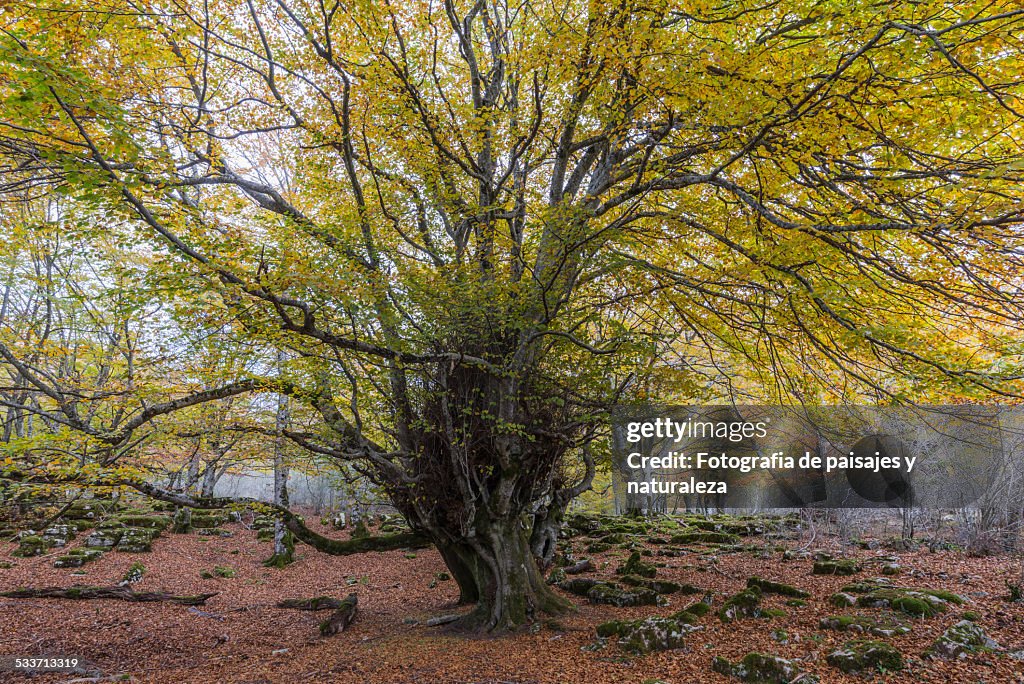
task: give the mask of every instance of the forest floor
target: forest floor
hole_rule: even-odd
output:
[[[1024,648],[1024,604],[1008,602],[1005,581],[1020,576],[1019,562],[1005,557],[973,558],[955,550],[898,552],[851,547],[818,535],[812,548],[869,561],[882,555],[899,557],[900,573],[890,578],[895,585],[947,589],[968,600],[935,617],[910,619],[911,633],[883,639],[903,652],[907,667],[897,673],[843,674],[826,663],[826,655],[858,635],[821,629],[820,618],[840,613],[869,614],[871,609],[836,609],[828,598],[851,581],[876,577],[878,567],[870,563],[853,577],[814,576],[811,558],[783,561],[778,544],[793,548],[807,545],[799,539],[746,538],[747,550],[734,552],[696,547],[679,557],[652,556],[643,560],[660,563],[657,578],[692,584],[716,594],[712,612],[700,620],[701,630],[687,635],[685,648],[632,657],[612,641],[594,650],[596,625],[607,621],[670,614],[701,596],[670,596],[671,606],[618,608],[573,596],[577,611],[513,636],[475,637],[424,625],[428,618],[453,613],[458,594],[455,582],[436,579],[445,568],[435,549],[330,557],[299,544],[295,563],[282,570],[262,567],[271,545],[237,522],[227,538],[163,533],[149,554],[111,552],[78,570],[53,568],[56,553],[30,558],[10,558],[14,543],[0,547],[0,556],[14,565],[0,570],[0,588],[117,584],[136,560],[147,568],[134,590],[189,594],[219,592],[199,609],[167,603],[129,603],[112,600],[0,599],[0,655],[68,654],[85,658],[91,665],[85,673],[19,675],[0,671],[0,681],[79,682],[126,680],[161,683],[197,682],[268,683],[302,682],[471,684],[639,683],[658,680],[673,684],[740,681],[711,671],[714,655],[736,660],[753,650],[798,660],[801,670],[818,675],[821,682],[1024,682],[1024,665],[1014,653]],[[764,604],[784,609],[785,616],[722,622],[714,612],[753,575],[795,585],[811,593],[805,606],[786,605],[785,597],[765,594]],[[932,641],[969,611],[1003,650],[950,660],[921,658]],[[275,608],[280,599],[328,595],[343,597],[352,592],[359,595],[359,615],[347,631],[332,637],[319,637],[318,623],[326,614]],[[629,552],[619,548],[589,555],[598,568],[585,576],[611,579]],[[201,579],[200,572],[219,566],[233,568],[234,577]]]

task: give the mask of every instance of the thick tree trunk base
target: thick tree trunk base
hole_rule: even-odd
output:
[[[463,543],[439,547],[443,558],[460,587],[462,603],[475,603],[475,609],[453,624],[454,629],[476,631],[513,631],[531,623],[541,615],[560,615],[571,609],[571,604],[552,590],[546,583],[533,554],[527,536],[517,520],[503,524],[496,524],[487,530],[486,537]]]

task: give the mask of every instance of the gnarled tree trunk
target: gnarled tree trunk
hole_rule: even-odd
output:
[[[460,603],[476,603],[476,607],[462,623],[469,628],[491,630],[510,630],[533,621],[540,614],[557,615],[566,611],[571,604],[548,587],[531,550],[527,532],[518,520],[501,520],[478,525],[479,531],[475,537],[455,543],[438,544],[442,556],[460,588]]]

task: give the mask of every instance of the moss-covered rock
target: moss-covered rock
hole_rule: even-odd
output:
[[[48,542],[51,547],[62,547],[66,545],[75,538],[77,532],[77,528],[68,524],[52,525],[43,531],[42,536]]]
[[[764,534],[769,528],[778,527],[775,523],[764,519],[752,518],[744,518],[728,519],[720,518],[716,519],[692,519],[688,520],[688,526],[704,531],[721,532],[738,536],[750,536]]]
[[[829,601],[832,606],[840,608],[843,608],[855,606],[857,602],[857,597],[846,592],[837,592],[830,597]]]
[[[586,597],[592,588],[600,584],[606,584],[606,582],[592,578],[574,577],[576,578],[567,579],[557,583],[558,588],[578,596]]]
[[[633,622],[630,626],[619,634],[619,647],[631,653],[640,654],[683,648],[686,635],[701,628],[668,618],[660,617],[652,617],[646,619]]]
[[[598,583],[588,591],[587,596],[592,603],[612,605],[618,607],[653,605],[659,605],[659,595],[651,590],[639,587],[627,589],[608,583]]]
[[[845,673],[861,672],[868,670],[876,670],[881,672],[902,670],[903,666],[902,654],[892,646],[883,642],[872,640],[856,640],[845,643],[843,647],[829,654],[826,659],[829,664]]]
[[[607,551],[612,548],[611,544],[603,542],[595,542],[590,544],[586,548],[586,552],[592,554],[601,553]]]
[[[818,575],[852,575],[861,571],[861,566],[855,559],[834,559],[832,560],[821,560],[815,561],[812,569],[812,573]]]
[[[126,513],[117,516],[117,520],[124,524],[125,527],[138,528],[142,528],[160,531],[166,530],[170,525],[172,521],[169,517],[163,515]],[[195,527],[195,522],[193,519],[193,524]]]
[[[152,549],[152,543],[158,533],[157,529],[147,528],[128,527],[124,529],[120,538],[116,546],[117,551],[135,553],[150,552]]]
[[[656,567],[643,561],[639,551],[634,551],[623,565],[616,569],[616,574],[625,575],[633,575],[648,578],[652,578],[656,575],[657,571]]]
[[[755,586],[746,589],[728,598],[718,613],[720,619],[724,622],[731,622],[738,619],[763,617],[764,612],[760,604],[762,597],[762,591]]]
[[[264,515],[258,515],[253,519],[252,528],[256,530],[267,530],[265,529],[273,530],[275,526],[276,518],[272,516]]]
[[[87,547],[102,549],[110,549],[117,545],[123,534],[123,528],[109,528],[107,529],[98,529],[94,531],[86,538],[85,543]]]
[[[864,594],[869,593],[878,589],[893,588],[895,585],[887,578],[877,577],[879,578],[866,579],[860,580],[843,586],[841,591],[852,594]]]
[[[412,531],[406,520],[400,515],[389,516],[389,517],[382,522],[378,529],[378,533],[383,534],[389,534],[407,532]]]
[[[576,536],[590,532],[596,531],[601,528],[601,522],[597,518],[583,514],[575,514],[569,518],[565,527],[565,532],[571,533],[566,536]]]
[[[661,617],[651,617],[633,621],[612,621],[598,626],[597,631],[598,636],[604,638],[617,636],[619,645],[624,650],[637,655],[680,648],[684,647],[686,635],[701,628],[671,618]]]
[[[18,541],[19,545],[12,553],[13,556],[25,558],[43,555],[54,545],[51,541],[41,536],[33,534],[24,534],[19,537]]]
[[[715,657],[712,663],[712,670],[726,676],[734,677],[753,684],[788,684],[799,679],[800,683],[815,684],[818,680],[815,676],[801,672],[800,668],[792,661],[774,655],[752,652],[743,657],[740,661],[734,663],[723,657]]]
[[[609,621],[598,625],[596,629],[598,637],[605,638],[616,636],[630,623],[630,621],[622,620],[617,620],[613,621]]]
[[[987,635],[979,625],[969,620],[961,620],[949,628],[933,642],[924,655],[930,657],[948,659],[960,659],[976,653],[990,652],[999,648],[998,643]]]
[[[874,617],[855,615],[840,615],[838,616],[829,616],[821,619],[820,628],[844,632],[865,633],[881,637],[890,637],[910,633],[910,628],[894,619],[887,619],[883,617]]]
[[[370,537],[370,532],[365,519],[360,517],[353,521],[351,535],[352,539],[361,539]]]
[[[642,587],[660,594],[670,594],[678,592],[681,588],[680,584],[671,581],[654,579],[632,575],[625,575],[621,577],[622,583],[631,586]]]
[[[856,604],[861,607],[872,608],[887,608],[916,617],[931,617],[947,611],[949,604],[962,604],[965,600],[956,594],[943,590],[885,586],[862,593],[857,597]],[[856,593],[857,585],[843,587],[846,592]]]
[[[97,530],[116,529],[123,529],[127,526],[125,522],[119,518],[107,518],[100,521],[96,526]]]
[[[138,561],[132,563],[121,580],[121,585],[128,585],[140,582],[143,578],[146,572],[146,568],[144,564]]]
[[[172,532],[178,534],[186,534],[192,531],[192,517],[193,513],[192,508],[182,507],[175,510],[172,520]]]
[[[711,609],[710,603],[703,601],[698,601],[684,608],[670,616],[673,619],[689,624],[694,624],[702,617],[708,614]]]
[[[194,511],[191,515],[191,526],[206,529],[227,524],[228,520],[227,514],[222,511]]]
[[[736,544],[740,543],[741,539],[738,535],[725,532],[705,531],[692,531],[676,534],[670,537],[669,541],[674,544]]]
[[[764,593],[770,593],[802,599],[811,597],[809,592],[797,588],[791,585],[768,580],[755,576],[748,578],[747,583],[747,587],[756,587]]]
[[[566,580],[567,576],[563,567],[555,567],[548,575],[546,580],[548,584],[556,585]]]
[[[54,567],[59,568],[75,568],[80,567],[86,563],[94,561],[103,556],[104,552],[102,550],[83,547],[79,547],[69,551],[67,554],[59,557],[54,561]]]

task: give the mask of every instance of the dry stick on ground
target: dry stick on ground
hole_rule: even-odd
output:
[[[195,595],[175,595],[164,592],[135,592],[127,587],[116,586],[104,587],[75,585],[67,588],[51,587],[37,589],[25,588],[10,591],[0,592],[0,596],[11,598],[55,598],[80,600],[85,599],[113,599],[134,602],[169,602],[185,605],[204,605],[207,600],[218,592]]]

